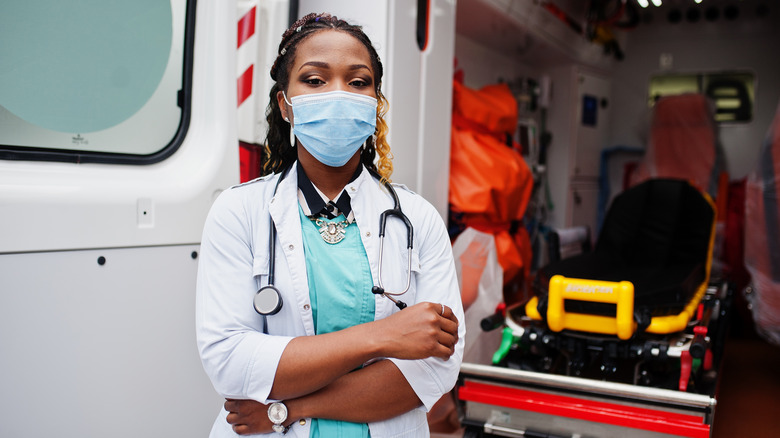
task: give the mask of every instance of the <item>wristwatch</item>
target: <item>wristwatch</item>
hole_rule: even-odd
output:
[[[273,424],[272,428],[276,432],[280,434],[284,434],[288,431],[288,426],[284,426],[283,422],[287,420],[288,412],[287,407],[281,402],[275,402],[270,404],[268,410],[268,415],[269,419]]]

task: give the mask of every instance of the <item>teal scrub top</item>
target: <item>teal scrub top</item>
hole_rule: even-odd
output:
[[[311,305],[316,334],[323,334],[337,331],[374,320],[375,310],[374,296],[371,291],[373,284],[368,258],[360,237],[357,225],[353,222],[345,228],[346,234],[343,240],[335,244],[330,244],[324,241],[319,232],[319,228],[299,207]],[[324,419],[312,419],[310,437],[370,438],[368,424]],[[343,214],[333,219],[322,219],[328,222],[338,222],[346,220]]]

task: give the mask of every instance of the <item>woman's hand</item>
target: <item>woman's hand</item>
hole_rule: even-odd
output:
[[[228,423],[232,425],[233,431],[239,435],[247,435],[273,432],[272,424],[268,416],[268,405],[252,400],[243,400],[227,399],[223,406],[228,412],[226,419]]]
[[[458,321],[451,309],[445,305],[438,303],[423,302],[409,307],[377,322],[374,328],[379,331],[376,336],[380,343],[383,356],[401,359],[422,359],[430,357],[436,357],[446,360],[454,353],[454,348],[458,340]]]

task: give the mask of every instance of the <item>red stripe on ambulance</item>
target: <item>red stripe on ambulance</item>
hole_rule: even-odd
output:
[[[253,72],[253,65],[250,65],[248,69],[238,78],[237,89],[238,107],[252,94]]]
[[[239,48],[251,37],[255,34],[256,13],[257,7],[253,6],[238,22],[237,27],[237,48]],[[252,94],[253,82],[253,64],[250,64],[237,80],[237,106],[239,106]]]
[[[239,47],[250,37],[255,34],[256,9],[257,7],[255,6],[240,19],[238,23],[238,30],[237,47]]]

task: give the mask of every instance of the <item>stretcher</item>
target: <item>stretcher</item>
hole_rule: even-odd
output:
[[[485,331],[503,326],[502,343],[490,364],[463,364],[456,394],[462,424],[470,437],[506,436],[631,437],[670,436],[709,437],[715,412],[719,364],[726,332],[732,291],[727,282],[711,273],[716,218],[714,205],[710,197],[683,180],[653,178],[616,196],[609,210],[594,251],[551,263],[537,272],[534,297],[482,320]]]

